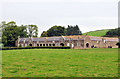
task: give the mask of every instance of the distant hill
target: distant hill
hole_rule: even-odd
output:
[[[105,30],[100,30],[92,31],[82,34],[85,35],[88,33],[89,36],[98,36],[99,37],[107,35],[105,34],[111,29],[103,29]]]

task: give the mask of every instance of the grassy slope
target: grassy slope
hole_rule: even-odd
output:
[[[2,62],[3,68],[3,77],[113,77],[117,76],[118,66],[118,53],[117,55],[118,49],[90,49],[86,50],[72,49],[27,49],[25,50],[3,50],[3,64]]]
[[[88,32],[88,35],[91,36],[103,36],[110,30],[107,29],[105,30],[101,30]],[[86,33],[82,34],[85,35],[86,35]]]

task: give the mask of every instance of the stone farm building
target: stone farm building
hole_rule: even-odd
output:
[[[17,47],[21,46],[24,47],[31,46],[35,47],[42,46],[71,46],[69,47],[77,49],[90,48],[118,48],[118,46],[116,45],[118,42],[119,41],[118,38],[101,37],[90,36],[86,35],[76,35],[74,36],[64,36],[48,37],[39,37],[33,38],[35,37],[27,38],[22,38],[18,37],[18,41],[17,39],[16,44]]]

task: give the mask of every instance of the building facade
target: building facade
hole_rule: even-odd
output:
[[[45,46],[70,46],[72,48],[77,49],[92,48],[117,48],[119,47],[115,44],[117,44],[119,40],[120,39],[116,38],[100,37],[91,36],[85,35],[77,35],[73,36],[65,36],[49,37],[42,37],[32,38],[34,37],[28,38],[22,38],[18,37],[18,40],[16,42],[16,46],[18,47],[20,46],[25,47],[30,46],[34,47]]]

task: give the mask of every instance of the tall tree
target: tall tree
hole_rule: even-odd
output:
[[[17,36],[16,35],[18,30],[16,24],[12,22],[8,22],[10,23],[7,23],[7,27],[5,27],[3,33],[2,38],[2,42],[4,45],[5,46],[9,46],[10,47],[15,46],[15,42],[17,38]]]
[[[43,31],[41,35],[41,37],[48,37],[47,32],[48,31]]]
[[[38,27],[35,25],[27,25],[27,30],[29,38],[30,37],[37,37],[38,33]]]
[[[65,35],[65,28],[61,26],[56,26],[56,25],[52,27],[47,31],[47,33],[48,37],[55,36],[60,36]]]
[[[77,24],[75,27],[74,25],[74,35],[82,35],[82,33],[79,28]]]
[[[19,36],[23,38],[28,37],[27,28],[26,26],[22,25],[18,27],[18,36]]]
[[[66,30],[66,35],[69,35],[67,36],[72,35],[82,35],[82,33],[79,28],[78,25],[74,26],[67,25],[69,26],[68,27]]]

